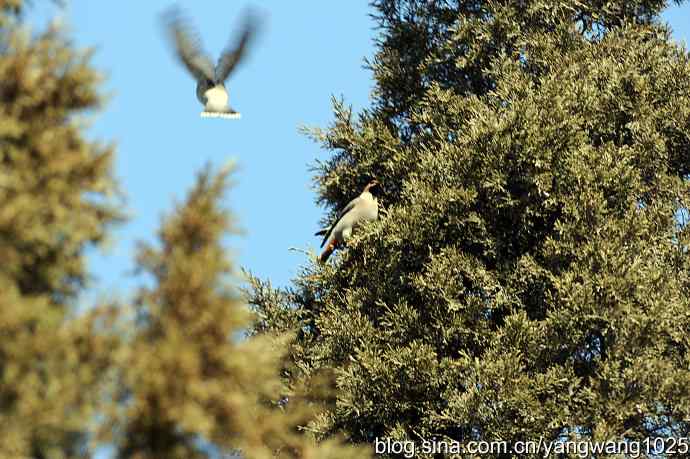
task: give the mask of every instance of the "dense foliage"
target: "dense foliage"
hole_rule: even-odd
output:
[[[673,42],[659,15],[666,1],[599,1],[467,2],[432,0],[374,0],[380,31],[378,51],[370,63],[376,82],[372,107],[355,117],[342,102],[336,102],[333,126],[311,132],[333,155],[317,165],[318,201],[337,211],[372,177],[378,178],[385,190],[380,200],[388,215],[360,230],[341,255],[328,265],[309,264],[288,290],[276,290],[254,277],[251,301],[263,319],[255,331],[295,331],[289,379],[298,381],[329,368],[337,373],[337,399],[318,426],[323,435],[343,429],[352,440],[373,442],[383,436],[420,443],[423,439],[485,440],[584,439],[619,440],[688,435],[690,404],[690,313],[687,210],[690,199],[690,63],[687,50]]]

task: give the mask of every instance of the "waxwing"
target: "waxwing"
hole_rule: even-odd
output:
[[[371,190],[380,183],[375,180],[371,180],[366,186],[361,194],[349,202],[347,206],[341,211],[336,219],[329,228],[323,229],[314,235],[324,235],[324,237],[320,247],[327,246],[319,258],[320,262],[325,263],[335,249],[344,244],[351,235],[354,227],[362,223],[373,221],[377,219],[378,215],[378,203],[376,198],[372,195]]]

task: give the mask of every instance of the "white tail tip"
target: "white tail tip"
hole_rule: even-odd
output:
[[[239,119],[241,118],[241,114],[237,112],[233,113],[215,112],[204,111],[199,114],[203,118],[218,118],[235,119]]]

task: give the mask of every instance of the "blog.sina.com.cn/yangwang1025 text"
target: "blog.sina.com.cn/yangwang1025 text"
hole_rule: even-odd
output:
[[[579,440],[549,441],[542,438],[535,440],[519,441],[512,443],[505,441],[471,441],[463,443],[450,439],[436,439],[416,441],[406,440],[400,440],[384,437],[375,439],[374,445],[376,454],[391,454],[400,455],[406,458],[412,458],[419,454],[461,454],[484,455],[509,454],[518,455],[540,455],[545,458],[555,455],[568,455],[584,458],[603,454],[620,455],[633,459],[651,455],[665,455],[686,454],[690,452],[690,438],[681,438],[675,437],[663,438],[659,437],[640,440],[615,440],[601,441]]]

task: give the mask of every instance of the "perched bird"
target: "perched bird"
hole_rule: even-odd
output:
[[[360,195],[349,202],[329,228],[323,229],[314,234],[324,236],[321,247],[328,242],[325,249],[319,258],[320,262],[324,263],[338,246],[344,243],[351,235],[353,228],[361,223],[373,221],[378,218],[378,203],[376,198],[372,195],[371,190],[380,184],[377,180],[371,180],[366,186]]]
[[[198,99],[204,106],[204,110],[201,114],[202,117],[208,117],[239,118],[241,114],[229,107],[228,101],[229,97],[224,83],[244,57],[251,42],[256,34],[257,26],[256,17],[250,13],[246,14],[244,25],[238,39],[230,44],[222,53],[215,67],[209,57],[204,53],[199,36],[178,7],[173,6],[163,14],[164,25],[174,47],[177,56],[186,69],[190,72],[197,81],[196,94]]]

